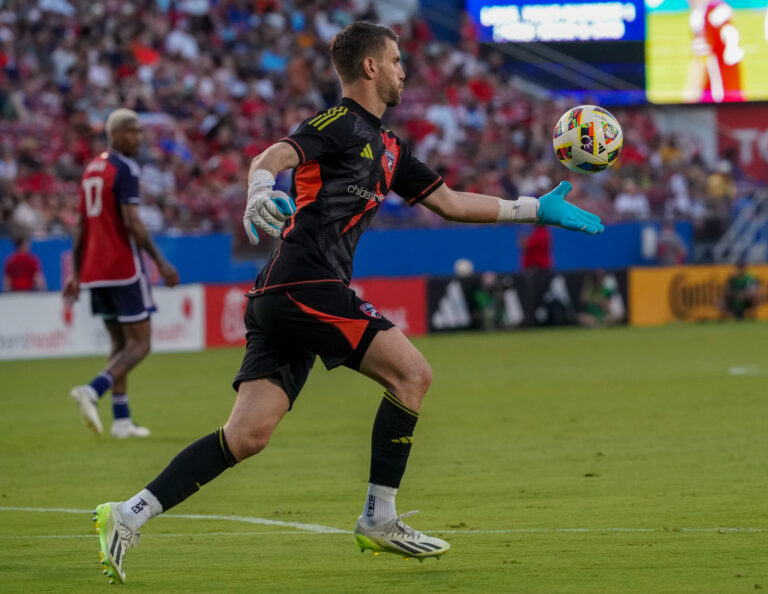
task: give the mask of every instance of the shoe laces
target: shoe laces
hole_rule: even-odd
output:
[[[418,510],[413,510],[399,515],[395,520],[393,529],[390,533],[391,536],[402,537],[412,539],[417,539],[421,537],[421,533],[406,524],[402,520],[405,518],[418,513]]]
[[[118,524],[118,532],[120,536],[121,540],[125,541],[126,545],[135,548],[139,544],[141,533],[133,531],[126,525],[121,521]]]

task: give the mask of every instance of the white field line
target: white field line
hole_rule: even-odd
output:
[[[221,515],[177,514],[165,514],[158,517],[167,518],[174,518],[227,521],[239,522],[253,524],[293,528],[307,532],[322,533],[337,533],[344,534],[351,533],[351,531],[339,529],[321,525],[273,520],[262,518],[245,516]],[[90,514],[92,510],[64,508],[7,507],[0,507],[0,512],[4,511],[15,512],[43,512],[77,514]]]
[[[746,364],[748,365],[736,366],[731,366],[728,370],[728,374],[734,376],[763,376],[768,375],[768,372],[762,369],[758,365]]]
[[[427,532],[441,534],[537,534],[573,533],[715,533],[721,534],[738,533],[768,533],[768,527],[724,527],[702,528],[672,527],[652,528],[581,527],[583,528],[532,528],[488,529],[444,529],[424,530]],[[148,534],[149,538],[160,537],[203,536],[249,536],[267,534],[351,534],[351,531],[321,525],[296,522],[288,522],[248,516],[192,514],[163,514],[160,518],[228,521],[260,525],[274,526],[295,529],[290,531],[184,533]],[[29,512],[40,513],[89,514],[92,510],[65,508],[8,507],[0,507],[0,512]],[[52,535],[8,536],[2,535],[0,539],[39,538],[91,538],[91,535]]]

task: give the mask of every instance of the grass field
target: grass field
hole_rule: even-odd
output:
[[[381,396],[377,386],[347,370],[315,369],[302,396],[262,454],[229,471],[186,502],[145,526],[141,544],[126,557],[127,589],[133,592],[336,592],[675,593],[734,593],[768,589],[768,356],[765,323],[735,323],[592,331],[576,329],[428,337],[415,341],[433,365],[435,381],[424,406],[409,467],[398,500],[398,511],[422,510],[408,523],[450,540],[453,550],[441,560],[405,561],[395,555],[360,555],[350,533],[363,505],[367,475],[370,426]],[[234,397],[228,385],[242,355],[237,349],[178,355],[152,355],[133,375],[130,390],[135,417],[154,431],[148,440],[123,442],[87,433],[66,393],[101,367],[100,358],[0,363],[0,592],[91,592],[110,587],[100,571],[89,511],[99,502],[129,497],[153,478],[183,446],[224,422]],[[102,419],[110,415],[105,401]]]

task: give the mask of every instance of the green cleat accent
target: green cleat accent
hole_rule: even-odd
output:
[[[131,531],[122,521],[119,509],[122,502],[110,502],[99,505],[95,511],[93,519],[96,530],[99,535],[100,547],[99,558],[103,568],[102,573],[108,577],[110,585],[115,583],[115,578],[125,584],[126,577],[122,564],[128,547],[135,547],[140,537],[139,533]]]

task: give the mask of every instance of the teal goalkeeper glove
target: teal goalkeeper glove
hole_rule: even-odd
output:
[[[566,201],[564,196],[573,188],[569,182],[563,180],[555,189],[539,198],[538,217],[538,223],[559,226],[569,230],[579,231],[590,234],[596,234],[602,232],[604,228],[599,217]]]

